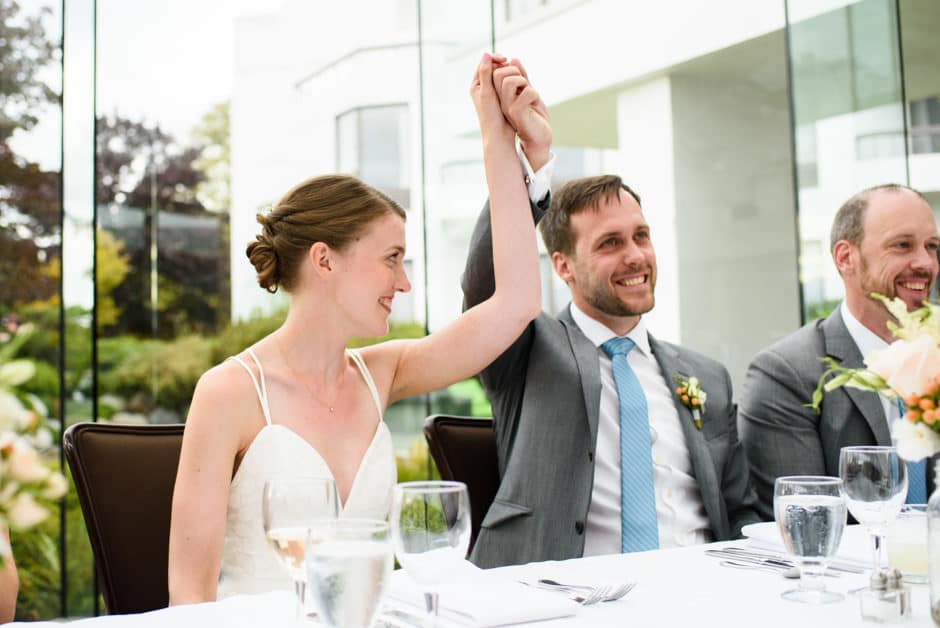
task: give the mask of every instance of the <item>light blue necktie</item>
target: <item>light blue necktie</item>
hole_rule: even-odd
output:
[[[907,466],[908,477],[909,483],[906,503],[911,504],[923,504],[927,502],[926,481],[926,458],[916,462],[908,461]],[[907,408],[901,399],[897,399],[897,404],[900,412],[900,416],[902,420]]]
[[[659,545],[648,411],[646,398],[639,381],[627,361],[627,355],[636,345],[631,339],[614,337],[602,345],[603,350],[611,357],[613,373],[619,400],[621,467],[621,548],[623,553],[658,549]]]

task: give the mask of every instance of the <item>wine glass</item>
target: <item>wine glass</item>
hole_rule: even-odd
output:
[[[279,561],[287,570],[292,580],[298,603],[296,614],[298,619],[303,615],[306,581],[304,559],[310,526],[321,520],[334,520],[338,517],[339,501],[336,485],[332,478],[314,477],[299,477],[290,479],[267,480],[264,485],[262,503],[262,519],[266,539]]]
[[[872,581],[880,579],[883,561],[884,540],[888,525],[896,518],[906,498],[908,481],[905,462],[898,456],[895,446],[856,446],[842,448],[840,454],[840,473],[843,483],[848,509],[858,522],[866,526],[873,543],[873,560]]]
[[[306,552],[306,568],[310,592],[317,605],[319,619],[331,628],[368,628],[376,615],[392,570],[392,550],[389,538],[389,524],[384,521],[364,519],[319,520],[312,525]]]
[[[823,476],[787,476],[776,479],[774,494],[774,509],[775,519],[788,553],[794,556],[799,563],[800,573],[799,587],[782,593],[782,597],[789,600],[810,603],[830,603],[845,599],[842,594],[825,590],[824,577],[829,558],[837,551],[846,522],[846,506],[842,491],[842,479]]]
[[[448,575],[458,570],[468,551],[471,533],[470,505],[466,486],[463,482],[428,481],[400,483],[394,487],[390,519],[393,543],[398,561],[412,579],[424,588],[427,613],[435,617],[438,613],[438,587],[446,581]]]

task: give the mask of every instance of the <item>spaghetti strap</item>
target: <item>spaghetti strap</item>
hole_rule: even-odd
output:
[[[376,407],[379,421],[381,422],[383,418],[382,408],[380,398],[375,384],[370,372],[367,367],[364,360],[358,351],[349,349],[348,352],[356,363],[371,394]]]
[[[270,409],[269,408],[265,377],[262,365],[252,349],[248,347],[247,351],[251,357],[258,369],[260,377],[260,386],[258,379],[247,363],[243,359],[236,355],[228,358],[237,362],[246,370],[250,377],[258,396],[265,420],[267,425],[271,425]]]

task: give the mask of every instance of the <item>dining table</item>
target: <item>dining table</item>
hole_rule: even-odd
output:
[[[520,582],[531,584],[542,578],[567,583],[636,582],[636,586],[621,599],[584,606],[572,603],[566,616],[529,622],[520,625],[556,627],[722,627],[774,628],[819,627],[846,628],[875,625],[862,618],[859,599],[852,591],[868,584],[869,573],[843,573],[825,578],[827,589],[845,594],[843,601],[822,605],[793,602],[782,599],[781,593],[798,585],[798,580],[784,578],[779,571],[728,566],[705,550],[749,547],[747,539],[678,548],[533,563],[480,570],[480,580],[492,594],[483,598],[490,609],[510,609],[517,603],[512,591],[517,591]],[[133,615],[115,615],[75,620],[70,623],[83,628],[119,628],[168,626],[174,628],[241,628],[296,625],[292,593],[280,591],[253,595],[238,595],[220,601],[174,607]],[[911,584],[912,617],[900,624],[911,628],[925,628],[934,626],[930,616],[928,584]],[[412,622],[406,616],[397,623],[378,622],[374,625],[426,626],[417,612]],[[400,569],[392,573],[389,589],[405,584],[408,575]],[[61,626],[60,622],[31,622],[29,628]],[[465,617],[463,623],[442,625],[492,625],[472,622]],[[440,601],[442,613],[448,603],[446,591]],[[301,621],[300,625],[317,626],[316,621]]]

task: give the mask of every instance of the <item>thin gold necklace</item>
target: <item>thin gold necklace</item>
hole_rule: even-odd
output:
[[[275,343],[282,358],[295,380],[298,380],[306,390],[308,392],[308,396],[319,404],[326,407],[330,413],[335,413],[335,403],[340,391],[337,390],[332,403],[326,403],[320,400],[320,398],[314,394],[312,390],[304,379],[300,377],[287,358],[282,348],[279,337],[275,337]]]

